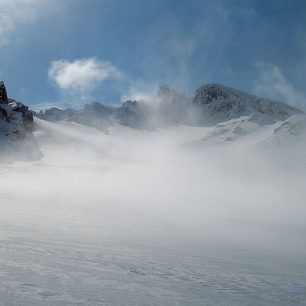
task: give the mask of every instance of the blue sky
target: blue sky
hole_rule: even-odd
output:
[[[192,96],[197,87],[206,83],[220,83],[253,93],[284,101],[306,110],[306,0],[212,0],[157,0],[153,1],[131,0],[0,0],[0,78],[6,82],[10,96],[16,98],[33,107],[44,105],[55,105],[78,107],[85,102],[96,100],[109,104],[117,104],[126,98],[136,98],[153,92],[159,85],[166,84]]]

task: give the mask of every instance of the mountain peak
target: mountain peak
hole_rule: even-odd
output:
[[[240,97],[251,96],[239,90],[228,87],[221,84],[213,83],[212,84],[208,84],[200,86],[196,91],[194,99],[198,104],[209,104],[214,101],[219,100],[224,100],[228,98],[236,97]]]
[[[198,87],[193,101],[197,106],[201,106],[203,112],[209,117],[217,120],[218,121],[227,120],[240,117],[241,116],[259,114],[271,116],[274,120],[283,120],[294,114],[302,113],[303,112],[282,102],[278,102],[248,94],[242,91],[219,84],[209,84]]]

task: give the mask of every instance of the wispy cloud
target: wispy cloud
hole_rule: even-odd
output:
[[[207,82],[213,79],[216,75],[220,76],[224,69],[215,64],[215,58],[221,58],[227,47],[232,41],[231,38],[232,29],[231,10],[221,1],[208,1],[202,7],[197,16],[194,20],[185,21],[180,19],[174,14],[167,14],[162,18],[157,20],[151,27],[143,46],[146,56],[142,64],[145,72],[151,80],[168,84],[170,86],[178,88],[191,94],[194,89],[194,80],[201,80],[201,82]],[[184,23],[188,21],[188,26]]]
[[[48,73],[49,79],[53,81],[59,88],[66,93],[71,94],[78,94],[85,95],[91,92],[97,86],[102,82],[108,79],[115,79],[117,80],[122,78],[123,74],[120,69],[116,67],[111,63],[107,61],[103,61],[93,57],[91,58],[79,59],[74,61],[60,60],[53,61],[50,66]]]
[[[0,13],[0,46],[4,45],[9,43],[9,39],[8,37],[9,33],[13,30],[14,26],[13,21],[10,15],[4,13]]]
[[[268,97],[276,100],[283,101],[293,106],[306,110],[306,99],[305,95],[294,87],[291,82],[287,80],[279,66],[270,63],[262,62],[257,62],[256,65],[257,73],[257,77],[254,83],[253,90],[255,94]]]
[[[0,46],[9,44],[14,41],[13,36],[14,32],[18,30],[22,26],[35,23],[39,18],[46,16],[46,11],[49,14],[55,11],[63,5],[59,0],[50,1],[44,0],[0,0],[0,5],[1,9],[0,16]]]

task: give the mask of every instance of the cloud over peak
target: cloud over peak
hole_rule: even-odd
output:
[[[79,59],[73,61],[63,60],[57,60],[52,62],[49,69],[48,73],[49,79],[53,81],[61,90],[74,93],[74,92],[81,93],[91,92],[94,88],[102,82],[108,79],[121,79],[123,75],[119,68],[116,67],[109,62],[100,60],[94,57],[89,58]]]

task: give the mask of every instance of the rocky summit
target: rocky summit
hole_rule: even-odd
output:
[[[193,100],[194,104],[198,106],[200,110],[206,118],[213,119],[216,123],[250,115],[268,116],[273,121],[284,120],[293,115],[303,113],[300,110],[281,102],[273,101],[269,99],[255,96],[236,89],[231,88],[220,84],[210,84],[201,86],[197,89]]]
[[[22,103],[8,97],[6,88],[3,81],[0,81],[0,134],[4,135],[8,137],[12,140],[16,140],[25,137],[27,131],[32,131],[33,125],[33,115],[26,105]]]

